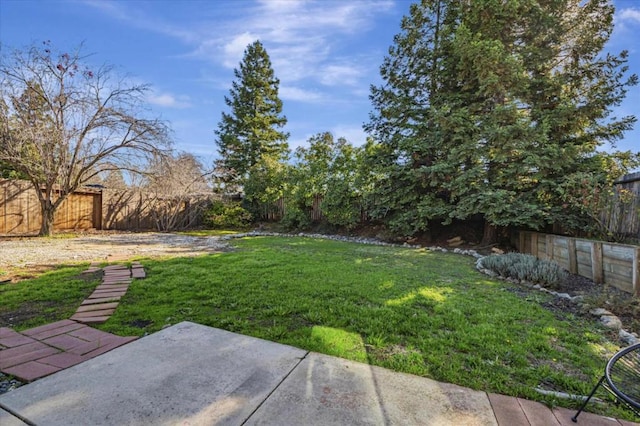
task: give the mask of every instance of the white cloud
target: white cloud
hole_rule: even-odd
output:
[[[126,2],[119,2],[99,0],[80,0],[86,5],[92,7],[118,20],[125,22],[130,26],[166,35],[167,36],[180,39],[186,42],[194,42],[199,38],[192,31],[175,26],[164,20],[154,17],[152,13],[148,13],[141,9],[129,7]]]
[[[200,13],[182,25],[180,20],[161,14],[154,8],[138,2],[103,2],[95,0],[85,0],[87,4],[131,26],[171,37],[184,43],[190,49],[181,57],[202,60],[210,64],[200,71],[213,87],[227,89],[232,77],[231,73],[221,73],[219,68],[233,69],[237,67],[248,44],[260,39],[269,53],[276,76],[280,79],[280,97],[284,100],[309,104],[354,102],[354,98],[366,99],[372,70],[377,70],[380,58],[363,51],[348,57],[342,56],[349,48],[348,43],[360,41],[359,36],[371,28],[380,14],[394,12],[394,0],[279,0],[233,1],[221,0],[200,4]],[[153,95],[150,101],[158,105],[174,108],[186,107],[190,101],[165,93]]]
[[[236,36],[225,44],[223,48],[224,54],[224,58],[223,62],[226,67],[231,68],[237,67],[243,56],[244,52],[248,45],[252,43],[259,38],[249,32],[245,32]]]
[[[200,18],[190,21],[189,26],[182,26],[170,17],[157,15],[152,7],[145,7],[144,3],[130,2],[106,2],[95,0],[84,0],[84,3],[131,26],[154,32],[180,40],[191,47],[191,51],[183,56],[199,58],[219,64],[227,68],[236,68],[248,44],[259,38],[265,46],[270,56],[277,76],[283,81],[290,83],[308,79],[330,86],[341,84],[355,85],[361,76],[356,66],[362,58],[354,57],[337,64],[328,62],[339,46],[341,37],[347,37],[367,31],[372,25],[377,15],[393,9],[393,0],[259,0],[255,2],[219,1],[203,4]]]
[[[337,126],[331,129],[331,131],[336,138],[344,138],[350,143],[355,146],[359,146],[364,145],[367,136],[361,126],[344,125],[346,126]]]
[[[618,17],[622,22],[626,22],[634,24],[640,24],[640,9],[630,8],[622,9],[618,12]]]
[[[324,100],[324,96],[320,93],[303,89],[297,87],[287,86],[281,86],[279,89],[279,97],[284,100],[298,101],[300,102],[315,103],[320,102]]]
[[[357,85],[362,74],[362,71],[353,65],[327,65],[320,73],[319,77],[321,83],[328,86],[345,85]]]
[[[264,8],[278,12],[282,12],[289,11],[297,9],[301,6],[304,1],[302,0],[259,0],[259,2]]]
[[[191,105],[187,96],[179,96],[177,97],[171,94],[167,93],[153,93],[147,97],[147,101],[152,104],[163,107],[173,108],[177,108],[181,109],[190,107]]]

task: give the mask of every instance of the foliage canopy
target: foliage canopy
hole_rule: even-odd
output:
[[[496,227],[509,225],[537,228],[556,222],[576,222],[577,211],[567,208],[567,182],[584,173],[594,176],[603,184],[612,178],[605,164],[613,162],[623,174],[632,153],[610,154],[597,151],[605,143],[613,144],[635,123],[635,117],[610,118],[611,107],[619,105],[629,87],[638,83],[635,75],[627,76],[627,51],[616,55],[601,53],[613,29],[613,7],[605,0],[577,0],[545,1],[523,0],[462,2],[453,0],[424,0],[412,6],[380,69],[383,85],[371,87],[372,113],[365,129],[385,146],[380,159],[390,178],[378,190],[389,206],[383,217],[393,228],[408,233],[427,229],[431,220],[446,222],[482,215],[486,221],[485,241],[491,240]]]

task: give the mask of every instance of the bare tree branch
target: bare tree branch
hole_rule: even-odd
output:
[[[169,129],[164,122],[146,116],[145,96],[148,86],[132,84],[116,76],[111,66],[103,66],[94,70],[86,64],[86,56],[81,55],[82,46],[69,53],[53,52],[47,41],[41,46],[32,46],[26,50],[14,50],[3,58],[0,67],[0,160],[28,176],[39,196],[43,218],[40,235],[50,234],[55,210],[67,196],[92,179],[103,170],[143,170],[150,159],[166,155],[170,149]]]

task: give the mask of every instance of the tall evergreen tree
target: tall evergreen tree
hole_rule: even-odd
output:
[[[384,86],[372,88],[373,114],[366,128],[391,149],[389,172],[397,176],[389,180],[382,192],[391,201],[388,221],[400,230],[413,231],[426,228],[430,220],[464,219],[480,213],[485,219],[485,242],[493,241],[496,226],[513,225],[537,228],[567,218],[568,212],[562,208],[565,183],[578,173],[602,174],[603,154],[595,151],[603,142],[614,142],[633,125],[635,118],[609,119],[610,107],[620,104],[628,87],[636,83],[636,77],[625,78],[626,54],[599,56],[612,30],[613,7],[605,0],[563,0],[545,1],[523,0],[462,2],[455,0],[425,0],[413,6],[381,68]]]
[[[216,141],[220,158],[218,163],[219,177],[227,184],[237,184],[242,185],[249,176],[251,169],[265,157],[275,162],[286,160],[288,153],[287,141],[289,134],[281,130],[288,121],[282,113],[282,102],[278,96],[279,80],[275,77],[269,56],[260,41],[255,41],[246,48],[243,58],[238,68],[234,70],[235,80],[232,84],[229,97],[225,97],[225,103],[230,109],[229,113],[223,112],[216,133]]]

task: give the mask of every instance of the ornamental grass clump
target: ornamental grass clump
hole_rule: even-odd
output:
[[[508,253],[503,255],[493,255],[483,258],[482,263],[484,267],[492,271],[505,278],[511,278],[530,282],[553,288],[558,286],[567,276],[567,272],[556,263],[551,261],[538,259],[534,256],[526,254],[516,253]]]

